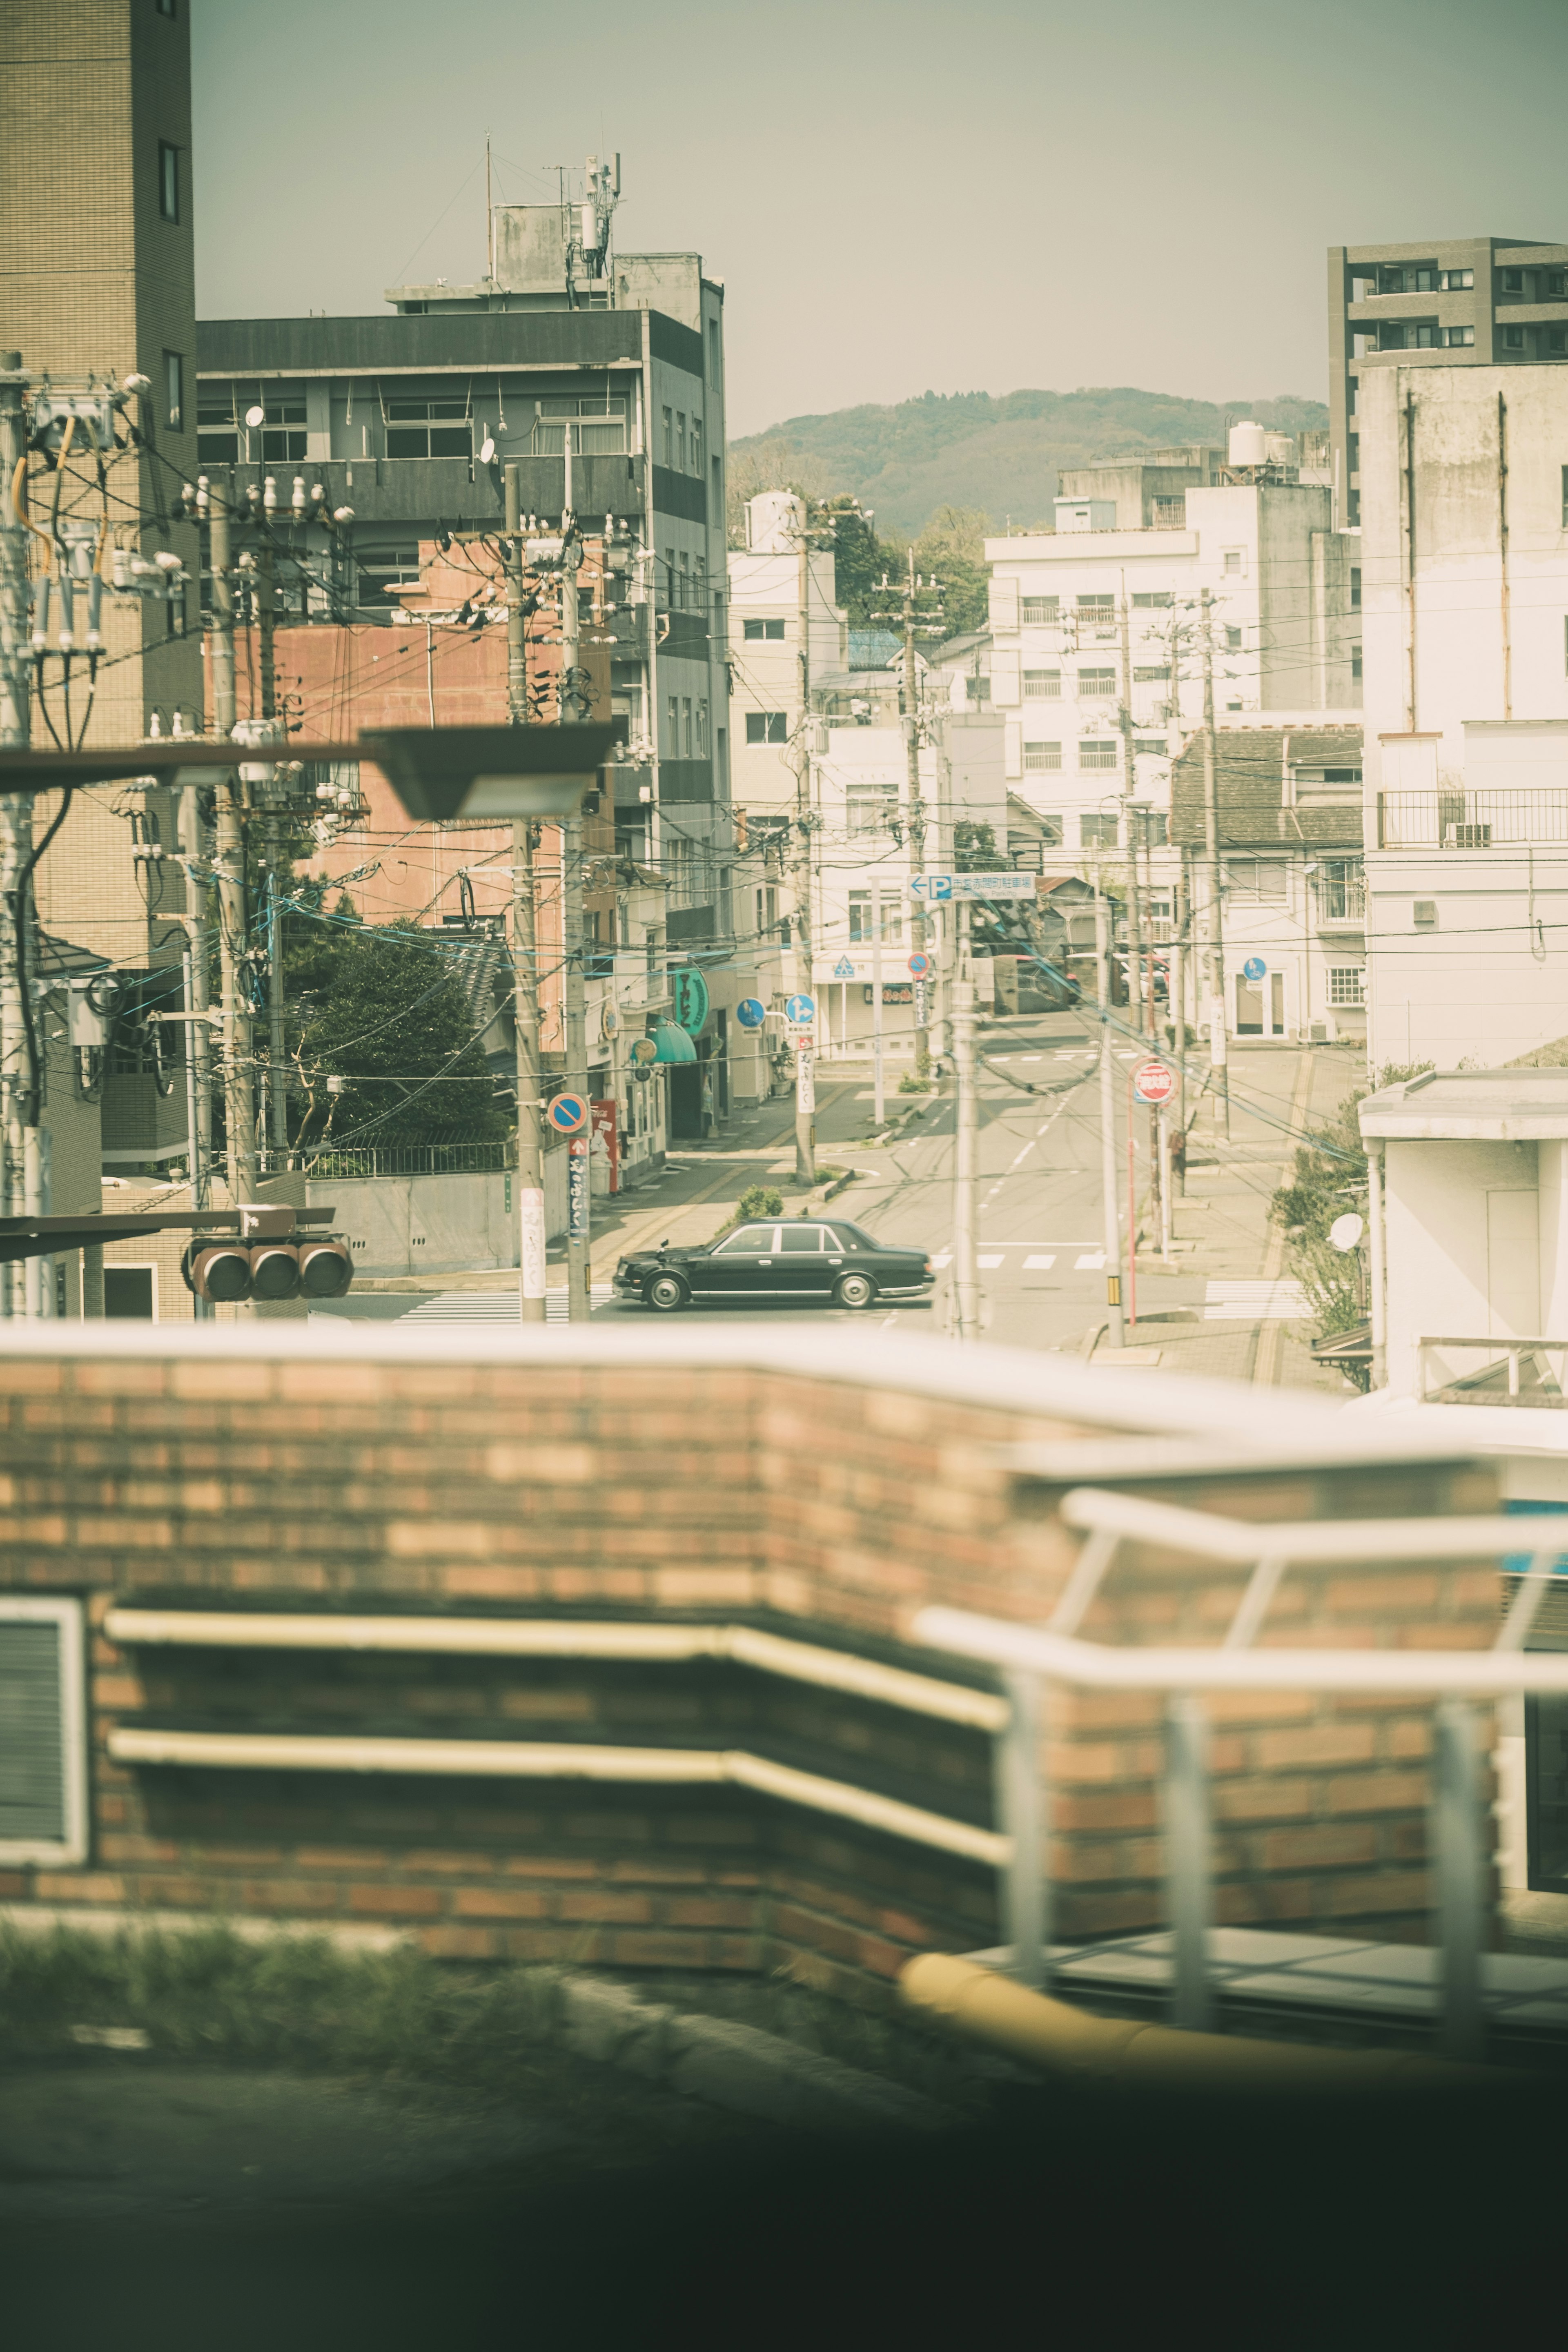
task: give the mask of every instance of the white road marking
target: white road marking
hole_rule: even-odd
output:
[[[1079,1255],[1076,1261],[1075,1270],[1087,1270],[1099,1271],[1103,1269],[1106,1261],[1104,1251],[1090,1251]]]
[[[1026,1270],[1047,1270],[1054,1266],[1056,1260],[1056,1253],[1033,1254],[1026,1256],[1024,1263]]]
[[[1205,1319],[1299,1319],[1307,1314],[1307,1301],[1300,1283],[1287,1279],[1283,1280],[1209,1280],[1205,1294]]]
[[[940,1270],[952,1265],[952,1252],[940,1252],[932,1254],[931,1262],[933,1268]]]
[[[1016,1170],[1029,1151],[1033,1149],[1036,1139],[1029,1139],[1023,1146],[1010,1165],[1009,1173]]]
[[[994,1268],[1002,1265],[1005,1258],[999,1254],[994,1255],[982,1255],[977,1257],[977,1265],[982,1268]]]

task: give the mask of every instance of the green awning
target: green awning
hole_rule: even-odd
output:
[[[657,1062],[668,1064],[688,1064],[695,1062],[698,1058],[695,1044],[684,1029],[670,1022],[660,1022],[654,1034]]]

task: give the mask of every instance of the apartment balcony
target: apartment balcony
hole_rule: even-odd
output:
[[[1316,884],[1313,889],[1313,913],[1315,927],[1320,931],[1362,931],[1365,926],[1366,899],[1364,882],[1359,880],[1352,882]]]
[[[1378,846],[1386,849],[1456,850],[1475,851],[1539,845],[1568,845],[1568,790],[1384,793],[1378,795]]]
[[[1568,1402],[1568,1341],[1537,1338],[1505,1339],[1472,1336],[1427,1338],[1417,1340],[1417,1397],[1421,1402],[1563,1411]]]

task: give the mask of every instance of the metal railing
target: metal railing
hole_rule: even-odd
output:
[[[1568,843],[1568,791],[1554,788],[1539,790],[1494,790],[1378,793],[1378,841],[1383,848],[1484,849],[1509,846]]]
[[[1012,1725],[999,1743],[997,1782],[1003,1827],[1012,1841],[1004,1889],[1005,1937],[1022,1980],[1043,1987],[1050,1973],[1049,1786],[1041,1765],[1046,1684],[1056,1680],[1086,1689],[1163,1690],[1167,1696],[1164,1776],[1165,1872],[1174,1959],[1173,2014],[1180,2026],[1207,2029],[1215,2007],[1208,1958],[1213,1907],[1205,1693],[1210,1690],[1428,1695],[1436,1701],[1431,1825],[1437,1879],[1443,2047],[1452,2058],[1479,2058],[1484,2042],[1481,1971],[1488,1862],[1473,1701],[1525,1693],[1568,1696],[1568,1654],[1524,1654],[1523,1645],[1563,1543],[1559,1521],[1545,1549],[1529,1549],[1541,1523],[1504,1517],[1250,1524],[1103,1491],[1075,1488],[1062,1498],[1060,1517],[1087,1537],[1059,1601],[1044,1629],[942,1607],[921,1610],[912,1626],[918,1640],[1001,1669],[1012,1706]],[[1253,1649],[1287,1570],[1509,1557],[1529,1563],[1492,1647],[1485,1651]],[[1252,1571],[1220,1648],[1117,1647],[1079,1640],[1077,1632],[1124,1541],[1141,1541]]]
[[[1365,922],[1366,898],[1364,881],[1358,879],[1354,881],[1315,883],[1313,891],[1315,919],[1320,928],[1346,927],[1362,928]]]
[[[1540,1338],[1500,1339],[1471,1336],[1428,1337],[1416,1339],[1417,1397],[1420,1402],[1562,1410],[1568,1402],[1568,1341]],[[1472,1360],[1468,1365],[1450,1360],[1457,1356]]]
[[[492,1141],[440,1143],[399,1146],[294,1149],[289,1152],[269,1151],[258,1155],[258,1171],[266,1175],[298,1171],[315,1181],[371,1179],[377,1177],[509,1171],[515,1167],[515,1142],[505,1138]]]

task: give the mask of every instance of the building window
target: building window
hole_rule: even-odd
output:
[[[1131,606],[1136,610],[1170,609],[1173,602],[1173,592],[1136,592],[1131,598]]]
[[[1115,619],[1115,600],[1113,594],[1095,593],[1077,597],[1077,611],[1079,621],[1093,624],[1111,625]]]
[[[668,757],[678,757],[679,749],[679,698],[673,695],[667,697],[667,736],[668,747]]]
[[[1136,739],[1135,751],[1138,756],[1163,758],[1168,756],[1168,739],[1141,738]],[[1154,820],[1152,816],[1149,821],[1152,825]]]
[[[667,469],[673,467],[674,429],[673,410],[666,405],[662,411],[663,447],[663,461]]]
[[[1360,1008],[1364,1006],[1364,968],[1357,966],[1346,967],[1330,967],[1328,972],[1328,1001],[1331,1007]]]
[[[1118,819],[1112,814],[1084,814],[1079,817],[1080,847],[1089,848],[1116,848],[1118,841]]]
[[[234,413],[232,393],[218,394],[215,389],[206,391],[197,388],[197,458],[200,466],[237,462],[239,451],[238,430]]]
[[[776,933],[778,927],[778,890],[776,885],[768,885],[757,888],[755,892],[755,933],[759,940],[770,938]]]
[[[691,421],[689,448],[690,465],[689,471],[700,478],[702,471],[702,425],[700,419],[693,417]]]
[[[849,892],[849,941],[851,945],[869,944],[873,938],[870,892],[867,889]]]
[[[718,320],[710,319],[707,325],[709,382],[711,386],[718,388],[721,379],[721,328]]]
[[[534,457],[563,457],[569,434],[574,456],[611,456],[626,454],[628,444],[627,401],[623,394],[598,394],[584,396],[546,396],[536,402],[530,452]]]
[[[376,549],[367,548],[358,552],[359,604],[383,614],[396,609],[395,602],[388,598],[387,591],[403,584],[417,585],[420,579],[418,543],[412,541]]]
[[[1061,692],[1061,674],[1060,670],[1027,669],[1022,673],[1023,699],[1059,698]]]
[[[1352,432],[1347,435],[1348,451],[1347,457],[1348,470],[1352,475],[1358,473],[1360,468],[1360,436],[1358,433]]]
[[[0,1862],[59,1866],[85,1861],[88,1847],[86,1737],[83,1703],[83,1638],[80,1603],[75,1600],[7,1596],[0,1600],[0,1721],[5,1724],[5,1802],[0,1831]]]
[[[1133,678],[1134,684],[1149,684],[1168,682],[1171,675],[1169,666],[1134,667]]]
[[[1226,549],[1223,556],[1223,570],[1226,576],[1241,576],[1245,574],[1245,551],[1238,549]]]
[[[1083,739],[1079,745],[1080,771],[1097,771],[1114,770],[1118,764],[1118,745],[1115,738]]]
[[[1023,746],[1023,768],[1026,772],[1037,772],[1060,770],[1062,765],[1062,748],[1060,742],[1026,741]]]
[[[1568,328],[1553,326],[1547,329],[1547,341],[1549,352],[1554,356],[1568,355]]]
[[[165,221],[177,224],[181,219],[180,198],[180,150],[170,143],[161,141],[158,144],[158,182],[160,215]]]
[[[1141,848],[1165,847],[1168,842],[1168,817],[1166,813],[1150,810],[1133,818],[1135,845]]]
[[[1352,566],[1349,572],[1350,608],[1353,612],[1362,609],[1362,586],[1363,575],[1361,566]]]
[[[472,432],[467,400],[462,397],[396,398],[386,401],[386,455],[392,458],[472,457]],[[269,436],[264,434],[264,457],[274,454],[267,445]],[[299,455],[305,455],[302,435]],[[300,401],[300,422],[305,421]],[[271,420],[271,405],[268,402],[268,425]]]
[[[1059,615],[1059,598],[1053,596],[1035,595],[1023,597],[1020,602],[1020,615],[1023,625],[1049,625],[1058,622]]]
[[[682,698],[682,737],[684,747],[684,756],[689,759],[694,756],[693,701],[690,697]]]
[[[746,740],[749,745],[787,742],[788,738],[787,713],[780,711],[748,711],[746,715]]]
[[[1504,326],[1501,335],[1502,348],[1508,352],[1523,352],[1526,341],[1525,331],[1523,326]]]
[[[698,699],[696,707],[696,757],[706,760],[710,754],[709,733],[710,707],[706,698]]]
[[[1353,644],[1351,649],[1351,664],[1352,679],[1361,680],[1363,675],[1363,659],[1362,644]]]
[[[1443,271],[1438,273],[1438,289],[1446,291],[1468,290],[1473,289],[1474,279],[1473,268]]]
[[[1474,346],[1474,325],[1449,327],[1443,331],[1441,340],[1445,347],[1458,348]]]
[[[1114,667],[1099,667],[1080,669],[1076,676],[1079,698],[1114,697],[1117,689],[1117,673]]]
[[[712,502],[710,512],[711,518],[722,518],[724,505],[721,475],[721,459],[716,454],[710,460],[710,494]]]
[[[163,356],[166,424],[173,431],[183,431],[184,394],[183,389],[184,376],[183,355],[165,350]]]
[[[156,0],[157,13],[171,20],[177,20],[177,0]]]
[[[1436,900],[1419,899],[1413,902],[1413,927],[1418,930],[1431,930],[1437,928],[1437,908]]]
[[[1240,651],[1243,647],[1243,632],[1240,627],[1227,625],[1225,633],[1226,651]]]
[[[1284,860],[1244,857],[1226,860],[1226,889],[1233,900],[1283,903],[1287,897],[1287,868]]]
[[[1152,524],[1154,529],[1181,529],[1185,527],[1185,494],[1170,496],[1153,496],[1152,499]]]
[[[1525,289],[1524,281],[1524,270],[1521,268],[1504,268],[1500,273],[1500,291],[1505,294],[1522,295]]]
[[[783,641],[785,635],[785,622],[782,619],[759,619],[746,618],[742,625],[744,642],[773,642]]]

